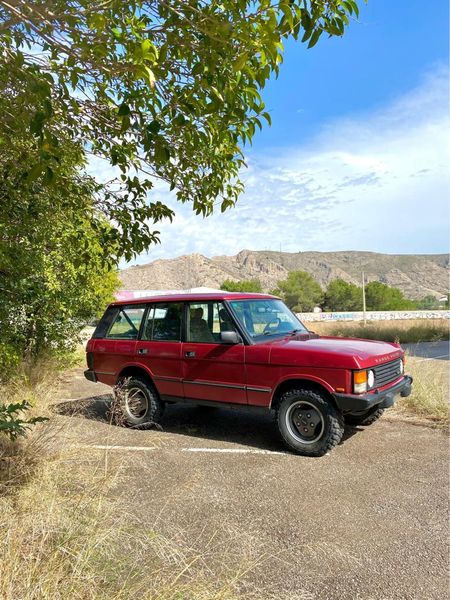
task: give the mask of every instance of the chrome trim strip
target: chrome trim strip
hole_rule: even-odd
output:
[[[96,374],[107,375],[115,375],[115,372],[107,372],[94,370],[95,375]]]
[[[167,381],[178,382],[180,382],[179,383],[183,381],[182,378],[171,377],[165,376],[153,376],[153,380]]]
[[[183,383],[190,384],[194,384],[208,386],[228,388],[235,389],[258,392],[269,393],[272,391],[271,388],[262,388],[242,385],[218,383],[204,381],[202,380],[183,380]]]
[[[183,380],[183,383],[190,384],[199,385],[210,386],[228,388],[245,390],[246,388],[247,387],[233,384],[228,384],[209,382],[198,380]]]

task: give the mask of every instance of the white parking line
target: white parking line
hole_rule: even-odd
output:
[[[108,450],[114,450],[137,451],[151,451],[160,449],[156,447],[136,446],[122,446],[116,445],[112,446],[108,445],[82,445],[80,446],[74,446],[77,448],[91,449]]]
[[[275,455],[287,455],[282,452],[259,449],[235,448],[188,448],[182,448],[177,451],[183,452],[206,453],[218,453],[241,454],[252,454]],[[142,451],[152,451],[162,449],[158,447],[137,446],[103,445],[79,445],[74,447],[76,448],[105,450]]]
[[[286,455],[285,453],[281,452],[274,451],[253,449],[239,448],[181,448],[181,452],[207,453],[219,453],[242,454],[255,454],[278,455]]]

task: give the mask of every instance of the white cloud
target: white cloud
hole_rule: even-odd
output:
[[[446,71],[438,69],[426,76],[419,87],[386,107],[327,123],[309,143],[248,157],[249,168],[243,175],[247,188],[235,208],[224,214],[218,213],[206,219],[193,214],[190,205],[177,205],[172,196],[158,185],[153,192],[153,199],[169,202],[176,211],[174,222],[158,224],[162,243],[137,259],[140,263],[159,258],[197,252],[210,256],[220,254],[233,254],[244,248],[279,250],[280,246],[286,251],[355,249],[397,253],[445,252],[448,248],[449,236],[448,173],[448,100]]]

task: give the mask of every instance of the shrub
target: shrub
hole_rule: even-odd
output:
[[[31,417],[27,419],[23,418],[24,414],[31,408],[31,404],[28,401],[24,400],[21,402],[5,404],[0,404],[0,433],[6,434],[11,440],[16,440],[18,436],[24,435],[34,424],[48,420],[46,417]]]

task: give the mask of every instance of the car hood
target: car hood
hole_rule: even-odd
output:
[[[276,365],[287,365],[321,367],[356,369],[372,367],[394,359],[403,356],[403,352],[399,344],[380,341],[367,340],[350,338],[312,336],[304,339],[286,338],[273,342],[270,354],[270,363]]]

